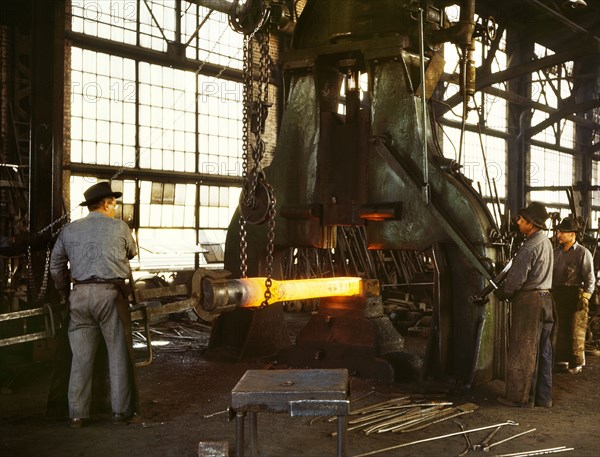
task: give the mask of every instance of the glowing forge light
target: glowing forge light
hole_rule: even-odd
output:
[[[202,285],[202,305],[205,310],[212,313],[218,313],[231,310],[237,307],[253,308],[258,307],[264,302],[265,284],[266,278],[262,277],[251,278],[216,280],[205,280]],[[288,280],[273,280],[270,290],[271,294],[268,304],[287,301],[326,297],[349,296],[363,295],[364,291],[363,279],[356,277],[335,277],[331,278],[323,278]]]

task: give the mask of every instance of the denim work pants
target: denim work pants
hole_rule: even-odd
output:
[[[122,322],[119,317],[116,305],[120,292],[116,286],[111,284],[76,284],[70,295],[69,305],[70,309],[69,340],[73,355],[68,392],[70,418],[89,418],[90,412],[94,358],[102,336],[106,344],[108,354],[112,413],[128,415],[132,413],[132,377],[130,373],[127,342]]]

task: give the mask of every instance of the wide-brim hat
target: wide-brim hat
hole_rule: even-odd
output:
[[[79,206],[88,206],[92,204],[96,203],[105,198],[110,197],[120,198],[122,196],[122,192],[113,192],[109,182],[98,182],[98,183],[88,188],[84,193],[85,201],[81,202]]]
[[[534,225],[542,229],[546,230],[546,221],[549,217],[545,207],[542,203],[536,202],[531,202],[526,208],[522,208],[519,212],[519,215]]]
[[[579,226],[576,220],[572,218],[565,218],[560,222],[556,228],[558,231],[565,232],[576,232],[579,230]]]

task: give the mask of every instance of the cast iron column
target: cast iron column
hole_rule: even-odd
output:
[[[508,103],[508,132],[511,136],[507,143],[507,165],[506,169],[508,188],[507,204],[511,215],[516,215],[519,209],[523,207],[525,203],[526,181],[528,162],[529,146],[526,131],[531,122],[531,109],[512,102],[509,98]],[[520,35],[518,31],[508,30],[506,49],[508,60],[508,70],[530,61],[533,53],[533,44],[524,34]],[[508,92],[514,95],[531,98],[531,76],[527,74],[508,81]]]

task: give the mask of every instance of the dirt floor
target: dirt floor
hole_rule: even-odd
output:
[[[235,452],[235,421],[228,421],[228,408],[232,389],[247,369],[287,369],[275,360],[262,360],[245,363],[220,363],[207,361],[203,356],[209,333],[194,325],[186,332],[183,323],[164,322],[155,327],[159,331],[179,329],[179,337],[162,337],[170,343],[156,348],[153,364],[138,370],[144,423],[118,427],[111,423],[108,415],[95,417],[89,426],[79,429],[68,428],[66,421],[45,418],[45,409],[50,369],[48,361],[14,367],[10,386],[6,382],[0,398],[0,456],[7,457],[170,457],[197,456],[199,443],[208,441],[227,442],[231,457]],[[585,457],[600,456],[600,357],[590,355],[583,373],[575,375],[557,373],[554,377],[554,408],[511,408],[498,404],[495,399],[502,391],[502,383],[497,381],[478,387],[464,395],[428,395],[416,384],[389,384],[351,376],[351,408],[355,409],[402,396],[411,396],[416,401],[428,400],[450,402],[456,405],[472,402],[480,408],[456,418],[467,430],[513,420],[519,425],[502,427],[492,439],[492,443],[528,430],[533,431],[484,451],[470,451],[468,456],[485,455],[493,456],[565,446],[573,449],[562,454]],[[319,457],[336,455],[336,439],[330,435],[337,427],[326,419],[292,418],[284,414],[258,414],[258,440],[262,457]],[[459,425],[450,419],[417,431],[366,435],[359,430],[348,431],[348,457],[401,444],[460,431]],[[376,454],[383,456],[456,456],[465,450],[466,444],[461,435]],[[492,429],[470,434],[472,444],[480,443]],[[285,317],[297,322],[301,317],[293,316]],[[406,341],[416,346],[424,342]]]

